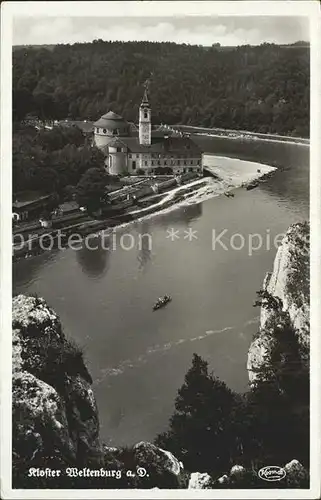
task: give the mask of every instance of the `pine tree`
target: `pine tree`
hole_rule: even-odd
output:
[[[105,170],[101,168],[90,168],[84,173],[79,182],[76,189],[76,198],[78,203],[86,207],[89,213],[98,209],[101,205],[101,199],[105,192],[106,186],[108,182],[109,177]]]
[[[175,403],[175,411],[170,420],[170,428],[168,432],[158,436],[156,444],[166,447],[182,459],[186,468],[193,471],[222,472],[229,466],[233,437],[233,431],[230,416],[236,403],[236,397],[224,383],[208,372],[208,363],[199,356],[194,353],[191,367],[186,374],[184,383],[179,390]]]

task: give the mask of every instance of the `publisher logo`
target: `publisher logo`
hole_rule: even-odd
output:
[[[268,481],[279,481],[285,477],[286,476],[286,472],[284,468],[277,466],[268,466],[261,468],[258,473],[258,476],[262,479]]]

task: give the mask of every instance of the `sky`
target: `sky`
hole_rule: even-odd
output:
[[[166,41],[209,46],[215,43],[228,46],[242,45],[247,44],[258,45],[264,42],[284,44],[291,43],[301,40],[309,41],[309,27],[307,18],[301,17],[286,17],[264,16],[247,17],[231,16],[211,16],[133,17],[24,17],[19,17],[15,15],[13,22],[13,45],[70,43],[81,42],[89,42],[95,39],[131,41]]]

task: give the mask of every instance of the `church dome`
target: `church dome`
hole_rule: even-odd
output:
[[[111,111],[109,111],[109,112],[105,114],[98,120],[93,124],[95,127],[99,127],[104,128],[110,130],[123,129],[121,130],[128,128],[130,124],[126,121],[119,115]]]

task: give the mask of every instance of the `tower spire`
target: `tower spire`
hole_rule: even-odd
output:
[[[144,83],[144,92],[142,102],[141,104],[144,105],[149,105],[149,101],[148,96],[149,86],[150,82],[148,78]]]
[[[148,96],[149,80],[146,80],[144,84],[144,93],[139,112],[139,138],[140,144],[145,145],[151,145],[151,109],[149,103]]]
[[[141,104],[144,105],[149,105],[148,96],[147,89],[145,88],[143,97],[142,102]]]

